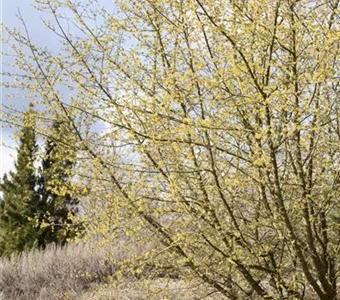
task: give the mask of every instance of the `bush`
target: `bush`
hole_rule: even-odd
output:
[[[36,250],[25,252],[17,256],[12,256],[8,259],[3,258],[0,262],[0,289],[4,298],[10,300],[29,300],[34,299],[41,300],[68,299],[72,299],[87,289],[92,285],[105,281],[105,278],[113,273],[116,268],[110,262],[106,254],[108,249],[107,247],[99,248],[89,244],[80,244],[71,244],[64,247],[53,245],[48,245],[46,249],[42,251]]]

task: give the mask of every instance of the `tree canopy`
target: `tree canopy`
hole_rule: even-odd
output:
[[[52,243],[63,245],[72,237],[76,235],[77,229],[81,228],[80,224],[76,225],[71,220],[77,210],[78,200],[75,195],[69,174],[73,166],[72,155],[66,155],[61,145],[50,140],[46,140],[46,150],[41,161],[39,161],[35,117],[35,112],[31,106],[23,115],[22,127],[19,133],[19,144],[17,150],[17,157],[14,170],[4,175],[0,185],[0,190],[2,194],[0,198],[0,256],[8,256],[33,248],[45,248],[47,244]],[[54,124],[51,129],[59,135],[63,134],[61,124]],[[41,163],[41,168],[36,166]]]
[[[41,233],[39,237],[39,244],[44,247],[48,244],[53,242],[63,245],[72,237],[76,235],[77,228],[80,229],[80,227],[72,222],[72,218],[77,212],[79,202],[72,186],[71,172],[74,165],[72,153],[64,149],[63,145],[50,138],[45,141],[45,152],[42,160],[37,191],[40,197],[41,206],[37,217],[42,225]],[[58,137],[65,134],[64,125],[55,122],[52,125],[51,131]]]
[[[55,21],[46,24],[62,46],[59,54],[55,55],[55,49],[40,48],[31,41],[28,28],[24,33],[8,29],[9,34],[20,47],[26,47],[27,51],[18,50],[17,57],[20,79],[16,86],[27,90],[44,110],[39,123],[40,130],[47,134],[44,117],[57,115],[56,120],[67,124],[69,135],[66,143],[76,156],[78,183],[91,190],[97,203],[105,200],[105,213],[96,215],[88,226],[97,233],[124,225],[126,232],[157,237],[164,247],[146,255],[148,261],[158,258],[158,253],[167,253],[172,265],[186,270],[186,278],[197,278],[229,299],[303,299],[306,295],[315,299],[335,299],[339,272],[339,224],[336,217],[339,211],[340,164],[339,41],[339,0],[249,0],[216,1],[186,0],[143,1],[117,0],[111,2],[111,7],[101,1],[37,1],[40,9],[49,12]]]
[[[39,202],[39,196],[35,189],[37,182],[37,176],[35,170],[34,163],[37,149],[33,112],[32,107],[23,115],[23,127],[20,133],[20,139],[18,149],[17,158],[14,171],[9,172],[9,177],[5,173],[0,186],[0,190],[2,193],[0,200],[0,255],[9,255],[12,253],[25,250],[32,248],[36,244],[37,232],[34,220],[34,216]]]

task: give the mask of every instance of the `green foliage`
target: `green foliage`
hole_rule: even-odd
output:
[[[65,244],[70,238],[74,237],[79,226],[73,225],[71,219],[75,214],[78,201],[71,193],[69,173],[73,165],[71,158],[64,154],[61,146],[50,138],[46,143],[46,153],[38,172],[34,164],[38,150],[32,106],[24,115],[24,125],[20,133],[20,140],[17,160],[15,164],[15,170],[4,176],[0,189],[3,194],[0,203],[0,255],[7,256],[14,253],[37,247],[44,248],[50,243]],[[52,129],[62,135],[62,128],[60,124],[54,124]]]
[[[17,160],[15,164],[15,171],[9,173],[9,177],[5,174],[0,186],[0,189],[3,194],[0,203],[0,255],[8,255],[16,251],[22,251],[36,246],[37,232],[34,220],[34,216],[38,208],[39,196],[35,189],[37,178],[34,166],[34,162],[37,149],[36,138],[32,115],[33,113],[32,108],[24,114],[24,125],[20,133],[20,140],[18,149]]]
[[[64,134],[65,128],[58,122],[54,122],[52,130],[56,138],[49,138],[46,142],[46,151],[45,156],[42,162],[41,175],[39,179],[39,192],[41,199],[41,204],[40,213],[38,218],[40,223],[43,224],[42,228],[42,232],[39,238],[39,245],[44,246],[49,243],[54,242],[62,244],[66,243],[68,239],[75,236],[77,231],[81,226],[72,223],[72,218],[76,212],[76,207],[80,200],[72,196],[72,188],[69,177],[73,166],[72,156],[68,155],[67,150],[59,143],[55,139]]]

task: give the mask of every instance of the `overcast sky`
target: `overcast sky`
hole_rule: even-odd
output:
[[[34,9],[34,0],[0,0],[1,6],[0,8],[1,12],[1,23],[9,27],[21,27],[21,23],[16,16],[19,10],[25,21],[30,32],[30,34],[34,42],[41,45],[53,46],[56,44],[56,40],[51,40],[51,35],[43,26],[41,20],[42,15]],[[16,150],[15,151],[16,144],[12,136],[13,130],[1,127],[1,134],[0,155],[1,159],[0,168],[0,176],[2,177],[4,173],[9,171],[13,166]],[[2,87],[1,94],[1,103],[7,103],[6,97],[12,92]],[[8,49],[6,44],[2,44],[1,47],[6,52]],[[15,106],[21,107],[21,103],[17,102]],[[2,64],[6,61],[1,61],[2,69],[6,67]],[[1,59],[5,60],[6,58]]]
[[[24,20],[29,32],[31,40],[38,46],[44,46],[57,52],[60,48],[58,38],[47,29],[45,27],[42,21],[42,17],[45,21],[52,17],[50,15],[36,10],[34,6],[35,2],[34,0],[0,0],[1,8],[1,23],[10,28],[16,27],[23,29],[23,25],[17,16],[19,11]],[[0,178],[13,167],[16,153],[16,149],[17,144],[13,137],[14,130],[2,126],[0,121],[1,134],[0,153],[1,160],[0,167]],[[27,103],[25,94],[19,94],[16,92],[15,102],[14,103],[15,107],[22,111],[27,107]],[[1,93],[1,103],[9,104],[14,102],[7,100],[8,95],[13,94],[13,90],[2,88]],[[100,4],[105,7],[106,11],[114,11],[116,6],[110,1],[104,1]],[[6,44],[2,44],[1,47],[5,52],[9,52],[10,48]],[[3,72],[10,71],[2,62],[1,66]],[[3,56],[2,60],[9,59],[4,57]]]

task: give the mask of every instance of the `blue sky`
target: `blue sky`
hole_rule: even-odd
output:
[[[11,28],[16,27],[22,27],[21,23],[16,16],[19,10],[26,23],[28,28],[29,28],[30,34],[34,42],[41,45],[51,46],[56,44],[57,40],[51,40],[51,35],[43,26],[41,19],[42,15],[34,7],[34,0],[1,0],[1,23]],[[16,150],[15,151],[16,144],[12,137],[13,131],[7,128],[1,128],[1,134],[0,155],[1,159],[0,168],[0,176],[2,177],[4,173],[9,171],[13,166]],[[7,96],[12,92],[2,87],[1,94],[1,103],[8,103]],[[8,48],[6,44],[1,44],[3,51],[8,51]],[[4,61],[6,58],[2,57],[2,70],[5,71]],[[21,107],[23,103],[19,103],[18,99],[15,106]],[[45,14],[43,18],[47,18]]]
[[[10,28],[16,27],[23,29],[23,25],[17,16],[19,9],[21,15],[23,18],[29,31],[30,37],[34,44],[58,51],[60,46],[58,38],[47,29],[45,27],[42,21],[42,18],[47,21],[50,16],[46,13],[41,12],[35,9],[35,0],[0,0],[1,6],[1,23]],[[0,168],[0,178],[14,166],[14,163],[16,151],[16,141],[12,138],[14,130],[2,126],[0,122],[1,133],[0,154],[1,159]],[[27,105],[27,101],[25,101],[25,94],[21,93],[18,97],[16,92],[15,102],[9,101],[6,97],[15,91],[2,88],[1,93],[1,102],[5,104],[11,103],[17,108],[22,111]],[[115,7],[111,1],[103,1],[103,6],[109,11],[115,10]],[[10,49],[6,44],[2,44],[2,49],[6,52],[10,51]],[[3,71],[9,71],[6,66],[2,63]],[[3,60],[8,59],[4,56]]]

